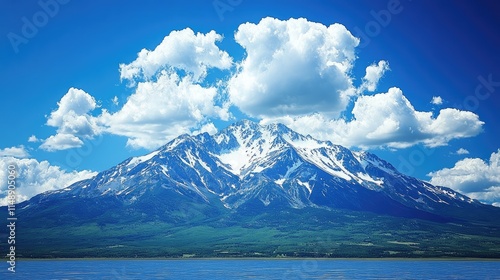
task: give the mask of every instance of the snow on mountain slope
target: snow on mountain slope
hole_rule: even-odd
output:
[[[59,192],[53,192],[52,196],[81,197],[107,197],[131,205],[153,199],[160,205],[176,197],[208,205],[220,204],[227,208],[236,209],[244,205],[255,207],[288,207],[300,209],[307,207],[335,208],[340,207],[382,212],[407,211],[407,207],[416,211],[438,212],[445,207],[464,207],[468,204],[480,204],[473,200],[449,189],[438,187],[400,173],[393,166],[374,155],[366,152],[353,152],[344,147],[298,134],[282,124],[260,125],[250,121],[240,121],[212,136],[205,133],[196,136],[182,135],[155,151],[143,156],[131,158],[112,168],[98,174],[95,178],[77,183]],[[43,195],[49,197],[51,192]]]
[[[233,146],[229,146],[229,149],[222,149],[221,153],[216,156],[227,166],[227,170],[238,176],[243,177],[250,173],[260,173],[265,169],[271,167],[273,163],[269,161],[272,155],[287,148],[292,148],[299,154],[302,159],[314,165],[333,176],[338,177],[347,181],[353,180],[369,188],[381,187],[384,184],[382,178],[374,178],[366,173],[362,165],[350,151],[340,146],[334,145],[329,142],[316,140],[309,136],[303,136],[294,132],[285,126],[280,124],[274,124],[266,126],[260,126],[254,123],[247,121],[243,121],[229,128],[214,136],[218,145],[229,145],[233,139]],[[348,167],[344,166],[344,160],[348,160],[351,165]],[[277,185],[282,185],[282,179],[278,179],[280,183]]]
[[[243,121],[240,125],[231,127],[222,133],[215,136],[217,142],[224,147],[217,156],[230,172],[243,178],[248,173],[262,170],[260,165],[255,166],[254,163],[264,161],[269,158],[272,153],[280,150],[285,145],[276,141],[277,136],[271,129],[264,129],[256,124],[248,121]],[[250,168],[253,164],[255,168]],[[232,144],[229,140],[233,140]]]
[[[128,163],[127,166],[130,168],[132,168],[136,166],[140,163],[150,160],[153,157],[159,153],[159,151],[157,150],[146,155],[132,158]]]

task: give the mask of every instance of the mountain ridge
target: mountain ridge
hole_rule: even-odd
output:
[[[216,232],[239,235],[249,227],[258,231],[286,227],[283,234],[296,234],[294,228],[308,231],[312,228],[321,228],[316,235],[338,228],[337,219],[347,228],[373,224],[376,231],[383,231],[386,223],[396,228],[411,221],[433,229],[453,227],[451,231],[485,230],[494,237],[500,229],[497,219],[500,209],[480,203],[448,188],[436,186],[400,173],[389,163],[366,151],[353,152],[342,146],[299,134],[281,124],[260,125],[244,119],[214,134],[181,135],[154,151],[142,156],[129,158],[92,178],[75,183],[63,189],[38,195],[18,205],[19,214],[29,233],[24,242],[39,249],[26,249],[36,255],[60,255],[48,252],[34,245],[42,229],[73,231],[83,227],[85,231],[97,224],[101,231],[95,232],[108,242],[117,242],[112,236],[120,233],[112,231],[105,234],[103,229],[131,225],[141,228],[150,223],[158,224],[163,231],[155,233],[166,238],[164,232],[187,230],[208,226]],[[219,239],[214,237],[207,244],[220,245]],[[125,239],[136,238],[142,234],[131,234]],[[68,236],[68,242],[75,242],[75,237]],[[351,222],[344,222],[350,217],[357,217]],[[160,229],[147,229],[153,233]],[[65,242],[61,248],[69,248]],[[303,247],[295,245],[294,250]],[[232,231],[240,228],[237,234]],[[205,252],[206,256],[214,256]]]
[[[345,147],[298,134],[282,124],[274,124],[263,126],[244,119],[211,136],[205,133],[194,136],[182,135],[156,150],[143,156],[129,158],[116,166],[100,173],[89,180],[79,182],[53,193],[62,193],[73,188],[81,188],[81,192],[87,195],[92,193],[85,190],[90,186],[98,186],[90,189],[99,195],[105,195],[109,192],[118,196],[127,195],[134,191],[131,187],[140,188],[156,180],[165,181],[162,187],[173,185],[193,191],[208,201],[207,195],[212,194],[221,197],[222,202],[240,194],[245,190],[249,191],[248,184],[255,181],[257,176],[262,184],[267,183],[283,190],[288,186],[288,195],[296,195],[288,198],[291,207],[310,206],[322,206],[307,199],[315,192],[315,187],[320,188],[316,176],[321,175],[321,180],[329,181],[326,187],[321,189],[325,193],[333,185],[337,185],[347,192],[351,188],[362,187],[370,191],[384,193],[386,197],[404,205],[427,211],[433,210],[439,203],[459,205],[468,204],[480,203],[448,188],[433,186],[428,183],[400,173],[389,163],[368,152],[352,152]],[[233,208],[245,202],[225,203],[226,208]],[[307,198],[297,196],[303,193]],[[156,178],[162,174],[165,178]],[[143,179],[149,176],[148,180]],[[147,172],[152,172],[143,176]]]

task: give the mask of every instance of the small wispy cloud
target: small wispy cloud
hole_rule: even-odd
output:
[[[0,157],[9,157],[22,158],[26,158],[30,156],[28,152],[23,145],[19,145],[21,146],[14,147],[10,147],[2,149],[0,149]]]
[[[437,105],[441,105],[443,104],[443,100],[442,97],[438,96],[434,96],[431,101],[431,104]]]
[[[359,89],[357,90],[363,92],[361,91],[367,90],[371,92],[375,91],[378,85],[379,81],[382,77],[386,71],[390,70],[388,61],[381,60],[377,64],[373,64],[371,65],[366,68],[366,74],[363,78],[363,83]]]
[[[467,155],[471,153],[467,150],[463,148],[458,149],[455,153],[455,154],[460,155]]]
[[[28,142],[33,143],[39,142],[41,140],[39,139],[34,135],[32,135],[28,138]]]

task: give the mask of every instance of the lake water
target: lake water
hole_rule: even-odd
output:
[[[226,260],[193,260],[57,260],[35,261],[19,261],[16,265],[16,273],[7,272],[7,265],[3,265],[0,274],[0,279],[105,279],[114,280],[137,279],[174,279],[178,280],[187,279],[208,279],[212,280],[223,279],[369,279],[500,279],[500,261],[465,261],[431,260],[316,260],[312,259],[300,260]]]

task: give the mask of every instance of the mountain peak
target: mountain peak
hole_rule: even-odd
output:
[[[261,127],[259,123],[246,119],[242,119],[230,125],[226,128],[224,130],[244,129],[248,129],[257,130]]]
[[[174,139],[161,148],[146,155],[129,159],[115,167],[100,173],[92,180],[70,186],[65,194],[78,194],[88,197],[113,195],[132,205],[153,191],[155,197],[160,189],[166,189],[186,197],[196,197],[205,203],[221,203],[227,208],[236,208],[249,203],[261,203],[263,207],[278,204],[294,208],[321,207],[332,209],[339,207],[382,211],[385,207],[402,208],[408,207],[417,211],[434,211],[453,205],[466,209],[465,205],[476,202],[451,190],[435,187],[427,183],[400,173],[391,165],[373,154],[365,152],[353,152],[344,147],[302,135],[281,124],[262,125],[248,120],[242,120],[211,136],[207,134],[192,136],[185,134]]]
[[[231,134],[236,136],[237,134],[241,141],[244,138],[264,138],[265,141],[271,142],[276,141],[276,138],[279,138],[279,140],[284,141],[291,143],[293,141],[311,141],[317,143],[329,143],[330,145],[334,145],[329,142],[319,141],[315,139],[310,136],[305,136],[298,133],[294,131],[285,125],[281,123],[273,123],[262,125],[253,121],[244,119],[246,120],[241,120],[229,126],[225,129],[218,133],[217,135],[224,135]]]
[[[491,206],[483,205],[450,189],[438,187],[398,172],[393,166],[374,155],[366,152],[353,152],[344,147],[297,133],[282,124],[261,125],[245,120],[234,124],[212,136],[205,134],[195,136],[181,135],[159,149],[143,156],[131,158],[110,169],[102,172],[93,178],[78,182],[61,190],[44,193],[22,203],[16,208],[28,227],[38,223],[53,223],[56,228],[62,222],[80,224],[87,223],[93,226],[100,220],[99,226],[125,221],[136,220],[147,225],[148,233],[159,221],[169,226],[181,225],[183,235],[188,226],[205,225],[211,221],[215,223],[217,235],[224,225],[235,225],[239,228],[252,227],[257,224],[267,228],[286,225],[294,232],[303,222],[311,222],[315,231],[327,227],[332,230],[338,230],[344,224],[337,222],[352,216],[338,215],[344,211],[365,217],[369,220],[382,214],[385,222],[388,216],[411,219],[412,228],[416,219],[421,219],[435,222],[483,220],[488,223],[498,216],[499,210]],[[382,229],[373,235],[378,235],[389,227],[395,223],[379,223]],[[167,234],[164,227],[160,227],[162,236]],[[364,223],[360,226],[369,228],[370,223]],[[267,217],[279,217],[270,222]],[[154,226],[142,221],[155,222]],[[65,243],[72,244],[80,240]]]

